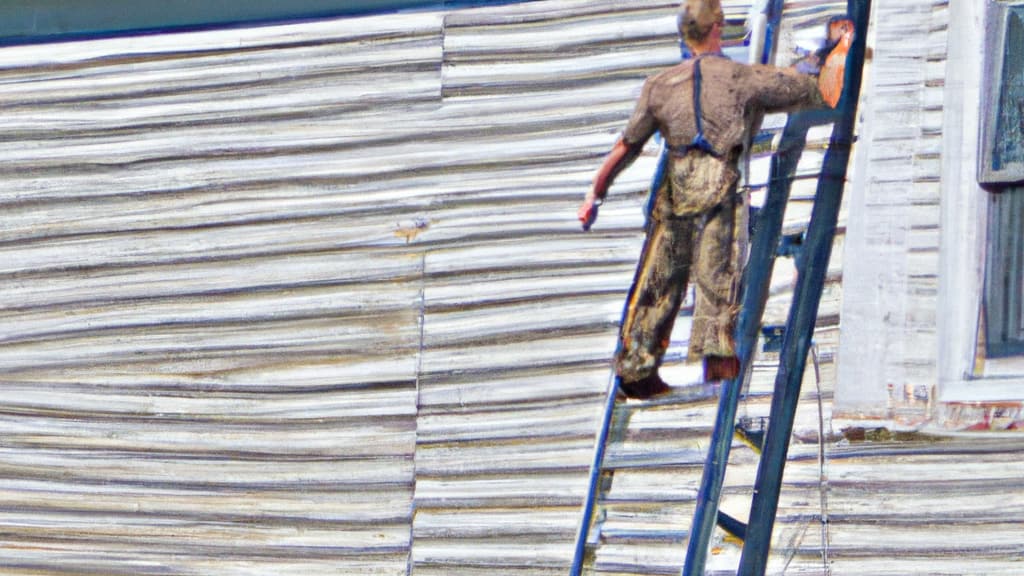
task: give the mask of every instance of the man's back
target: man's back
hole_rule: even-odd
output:
[[[651,77],[646,81],[635,111],[623,136],[628,142],[643,142],[655,131],[660,131],[671,148],[681,150],[692,144],[697,134],[694,92],[697,65],[701,76],[700,103],[703,135],[718,156],[735,158],[741,150],[749,127],[757,125],[763,112],[818,105],[823,102],[815,79],[792,70],[760,65],[752,66],[735,62],[719,55],[707,55],[697,59],[684,62]]]

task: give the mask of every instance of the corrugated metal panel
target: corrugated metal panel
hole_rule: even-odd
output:
[[[441,19],[436,13],[265,28],[118,39],[0,50],[0,101],[7,115],[1,140],[4,222],[0,237],[2,416],[0,546],[4,573],[406,574],[413,493],[423,258],[397,231],[404,216],[423,201],[392,183],[415,178],[435,160],[418,156],[415,141],[424,131],[424,113],[437,109],[441,91]]]
[[[619,180],[594,232],[580,234],[573,213],[598,164],[626,120],[644,75],[679,58],[672,21],[677,2],[552,0],[507,7],[76,43],[0,50],[0,101],[5,109],[0,281],[2,293],[0,543],[5,574],[85,571],[113,574],[563,574],[568,562],[621,304],[640,248],[641,205],[655,157],[652,150]],[[641,472],[616,487],[639,507],[623,510],[623,527],[652,521],[682,531],[700,466]],[[802,411],[796,467],[819,476],[790,483],[792,506],[779,520],[782,557],[810,560],[814,547],[797,539],[819,520],[820,467],[810,459],[820,419],[812,385]],[[653,413],[640,420],[637,440],[698,454],[710,415],[709,403],[678,413]],[[683,548],[650,549],[628,561],[642,568],[676,565]],[[796,232],[809,211],[810,187],[800,183],[786,228]],[[752,458],[741,456],[728,493],[739,496],[750,484]],[[850,524],[849,564],[866,548],[861,517]],[[840,294],[834,289],[821,311],[834,328]],[[780,311],[792,272],[783,269],[774,289]],[[756,396],[743,409],[755,417],[767,408]],[[813,172],[821,156],[811,150],[801,171]],[[819,331],[822,346],[835,346],[835,329]],[[851,507],[874,496],[850,490]]]

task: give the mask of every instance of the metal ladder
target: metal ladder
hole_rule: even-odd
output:
[[[855,25],[855,38],[847,58],[844,92],[836,108],[793,113],[786,123],[777,153],[772,157],[768,192],[751,244],[749,261],[758,264],[746,266],[743,278],[742,306],[736,329],[737,352],[741,363],[740,377],[721,383],[718,406],[693,519],[687,534],[687,553],[681,576],[703,576],[712,537],[716,524],[744,542],[737,576],[763,576],[766,569],[784,469],[806,362],[811,349],[813,332],[835,234],[852,143],[863,66],[870,0],[849,0],[847,13]],[[749,518],[745,524],[720,512],[719,504],[733,438],[741,389],[751,366],[768,292],[790,188],[810,127],[833,124],[833,131],[825,156],[801,256],[797,263],[798,274],[782,344],[766,434],[762,445]],[[610,489],[616,467],[606,465],[607,446],[621,440],[633,411],[618,400],[618,380],[610,384],[590,472],[589,489],[583,508],[570,576],[581,576],[586,562],[592,561],[602,539],[603,501]],[[714,391],[706,386],[691,388],[639,406],[665,405],[705,399]],[[772,2],[769,17],[777,25],[782,2]]]

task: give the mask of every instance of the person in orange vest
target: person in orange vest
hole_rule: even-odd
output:
[[[854,32],[854,23],[849,18],[838,17],[830,20],[827,26],[828,35],[827,40],[828,53],[824,60],[819,76],[819,87],[825,101],[830,107],[836,108],[842,92],[847,56],[852,44]]]
[[[639,156],[645,143],[656,132],[660,132],[670,153],[667,173],[654,199],[645,247],[620,334],[621,341],[614,362],[622,393],[631,398],[647,398],[669,390],[658,373],[687,284],[692,279],[696,288],[696,302],[688,355],[690,361],[702,360],[705,382],[737,377],[740,369],[733,338],[745,244],[747,202],[737,185],[740,176],[738,161],[752,134],[756,133],[764,113],[824,106],[823,92],[839,94],[842,87],[842,69],[826,64],[821,78],[769,65],[748,65],[729,60],[722,54],[722,34],[725,21],[720,0],[685,0],[677,20],[680,35],[694,57],[647,79],[626,129],[601,166],[576,216],[588,231],[615,178]]]

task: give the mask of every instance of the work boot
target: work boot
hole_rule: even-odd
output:
[[[733,379],[739,376],[740,368],[740,364],[738,358],[734,356],[706,356],[704,359],[704,381],[709,382]]]
[[[634,381],[628,381],[624,380],[620,381],[619,389],[626,397],[636,399],[647,399],[670,391],[670,387],[664,382],[656,372],[652,372],[650,375],[642,379]]]

